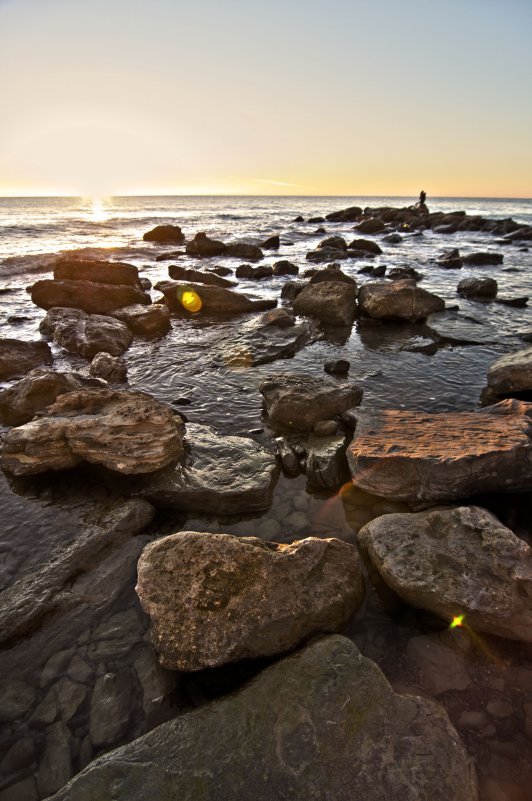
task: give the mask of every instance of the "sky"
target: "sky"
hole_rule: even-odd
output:
[[[0,195],[79,195],[100,197],[113,194],[417,195],[423,187],[429,196],[532,197],[532,0],[242,0],[0,0]]]

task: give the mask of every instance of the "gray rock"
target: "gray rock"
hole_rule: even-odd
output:
[[[497,294],[498,285],[496,280],[488,277],[482,278],[469,277],[460,281],[457,287],[457,291],[461,295],[469,298],[483,300],[489,300],[495,298]]]
[[[304,444],[307,451],[306,468],[306,475],[310,486],[321,489],[338,489],[348,477],[348,467],[346,457],[346,447],[345,436],[341,434],[318,435],[305,439]]]
[[[189,446],[186,463],[161,471],[144,481],[138,492],[159,507],[172,508],[209,514],[227,515],[242,514],[265,509],[270,506],[273,489],[278,473],[278,468],[274,454],[262,448],[253,440],[244,437],[222,436],[209,427],[195,424],[187,424],[186,440]]]
[[[320,420],[329,420],[347,409],[359,405],[362,399],[362,389],[353,385],[339,384],[309,376],[295,376],[280,374],[271,377],[262,382],[259,388],[264,398],[269,424],[276,430],[312,431],[314,424]]]
[[[38,790],[41,798],[45,798],[51,795],[64,786],[73,775],[71,755],[71,736],[69,730],[62,722],[54,723],[48,730],[45,739],[45,750],[40,762],[36,777]]]
[[[35,698],[35,692],[34,688],[24,682],[17,679],[10,679],[0,684],[0,722],[6,723],[17,719],[23,716],[32,708]]]
[[[89,370],[90,374],[103,379],[111,383],[122,383],[127,382],[127,367],[124,359],[117,356],[113,356],[106,352],[99,352],[94,357],[90,365]]]
[[[354,645],[344,637],[330,635],[268,668],[241,690],[158,727],[140,739],[94,761],[52,801],[100,801],[114,791],[114,801],[143,801],[147,798],[216,801],[306,801],[339,801],[397,799],[404,801],[478,801],[473,764],[443,709],[431,700],[395,694],[375,663],[361,656]]]
[[[347,375],[349,371],[350,367],[350,362],[346,360],[341,359],[339,360],[331,360],[326,362],[324,366],[324,370],[329,374],[334,375]]]
[[[417,503],[451,501],[484,492],[527,490],[532,489],[532,442],[530,437],[532,405],[516,401],[504,401],[477,412],[441,413],[429,414],[420,412],[393,410],[356,414],[357,424],[355,435],[347,453],[354,485],[372,494],[398,501]]]
[[[436,264],[447,269],[461,269],[463,266],[463,260],[458,249],[450,249],[441,254],[436,260]]]
[[[439,313],[431,314],[426,321],[425,329],[428,335],[440,344],[463,345],[483,345],[501,341],[501,336],[498,330],[488,322],[476,318],[470,315],[466,315],[450,311],[446,311]]]
[[[74,653],[74,649],[72,648],[61,650],[53,654],[47,662],[41,674],[39,683],[41,687],[45,687],[53,681],[59,678],[64,672],[66,667]]]
[[[488,370],[487,381],[489,389],[497,395],[509,395],[516,392],[524,392],[532,390],[532,345],[499,358],[492,363]]]
[[[108,673],[96,680],[91,699],[90,724],[90,735],[92,744],[96,747],[109,746],[117,743],[125,733],[129,725],[132,711],[134,687],[131,674],[128,670],[122,670],[120,674]]]
[[[30,342],[7,338],[0,338],[0,379],[2,381],[23,376],[35,368],[45,364],[52,364],[52,354],[48,344],[40,341]]]
[[[90,680],[93,672],[92,668],[82,659],[76,654],[75,654],[69,663],[67,669],[67,675],[75,681],[85,684]]]
[[[53,314],[41,323],[41,331],[51,331],[54,342],[70,353],[82,356],[90,360],[98,353],[103,351],[117,357],[127,350],[133,339],[133,335],[126,325],[113,317],[96,314],[89,315],[77,309],[74,316],[70,311],[54,307]]]
[[[39,796],[34,777],[29,777],[29,778],[22,780],[0,792],[0,801],[38,801]]]
[[[384,515],[370,522],[359,531],[359,542],[388,586],[410,605],[428,610],[451,623],[456,616],[464,615],[463,623],[473,630],[532,643],[532,549],[505,527],[490,513],[478,507],[460,507],[429,512]]]
[[[356,302],[357,292],[356,287],[342,282],[328,281],[311,284],[298,293],[293,303],[295,314],[316,318],[326,324],[336,326],[347,326],[352,323],[356,315],[357,306]]]
[[[275,440],[277,445],[278,451],[281,461],[282,469],[285,474],[289,476],[297,476],[300,472],[300,462],[298,456],[292,449],[290,445],[284,437],[279,437]]]
[[[361,604],[364,594],[364,585],[356,548],[339,540],[308,538],[287,546],[264,542],[256,538],[193,532],[181,532],[156,541],[145,549],[139,561],[137,593],[152,623],[152,638],[163,667],[191,672],[244,659],[277,654],[290,650],[314,633],[338,630]]]
[[[371,318],[383,320],[399,320],[409,322],[418,322],[424,320],[431,314],[443,310],[445,305],[443,300],[437,296],[406,281],[395,281],[391,283],[381,282],[371,282],[364,285],[360,288],[358,297],[360,313]]]
[[[43,416],[10,431],[3,438],[1,463],[4,470],[19,476],[71,468],[85,461],[101,465],[116,472],[128,474],[153,472],[177,460],[183,454],[182,433],[170,407],[145,393],[102,389],[76,391],[61,395]]]
[[[87,695],[86,687],[81,684],[63,676],[56,684],[54,684],[51,688],[43,700],[36,709],[32,717],[32,722],[37,725],[42,724],[44,725],[53,722],[57,716],[66,724],[75,714]]]
[[[158,338],[167,334],[171,328],[169,308],[161,303],[155,303],[148,306],[139,304],[136,304],[119,309],[112,312],[111,316],[124,323],[133,334],[145,338]]]
[[[156,655],[151,647],[143,650],[135,660],[134,665],[143,693],[143,711],[148,718],[157,712],[162,703],[175,689],[177,677],[175,672],[166,670],[160,666]]]

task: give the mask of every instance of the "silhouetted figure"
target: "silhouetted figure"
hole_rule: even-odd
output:
[[[419,198],[419,203],[420,205],[424,205],[426,200],[426,194],[424,190],[421,190]]]

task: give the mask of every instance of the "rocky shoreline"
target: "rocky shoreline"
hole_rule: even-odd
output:
[[[502,341],[502,354],[492,360],[476,407],[444,412],[367,407],[366,387],[338,347],[356,324],[362,342],[395,343],[390,351],[434,356],[449,349],[501,342],[501,330],[464,312],[459,303],[495,304],[509,314],[527,304],[526,296],[499,297],[497,281],[487,274],[460,279],[460,270],[500,267],[509,248],[527,254],[532,230],[510,219],[496,221],[475,215],[431,213],[421,205],[406,208],[344,209],[307,221],[321,228],[318,244],[302,258],[285,258],[282,235],[254,241],[223,241],[169,224],[145,233],[156,260],[168,265],[168,278],[153,284],[132,264],[66,256],[57,257],[52,274],[27,288],[32,302],[43,311],[39,340],[0,339],[0,423],[3,427],[1,465],[12,491],[23,497],[60,499],[79,515],[71,531],[43,547],[45,558],[13,575],[1,595],[0,801],[74,799],[128,798],[345,798],[524,799],[532,783],[532,749],[532,553],[526,520],[532,480],[532,352],[529,329]],[[187,396],[170,404],[135,386],[127,355],[139,342],[154,361],[175,326],[203,329],[211,343],[205,355],[213,369],[245,373],[265,364],[258,390],[263,407],[263,429],[236,436],[189,418]],[[412,236],[457,237],[478,232],[482,249],[437,248],[428,266],[456,288],[457,305],[420,285],[419,263],[390,268],[370,263]],[[329,343],[330,359],[312,373],[301,370],[297,359],[318,342]],[[283,286],[275,298],[253,289],[280,278]],[[186,358],[186,346],[173,350],[177,370]]]

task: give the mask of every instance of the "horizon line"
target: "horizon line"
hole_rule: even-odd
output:
[[[271,194],[211,193],[200,194],[180,193],[149,193],[145,194],[54,194],[0,195],[0,200],[21,199],[102,199],[147,198],[176,198],[180,197],[187,198],[212,198],[216,197],[225,198],[341,198],[356,198],[360,199],[373,198],[415,198],[419,195],[381,194],[366,195],[346,194],[283,194],[275,195]],[[503,195],[429,195],[427,199],[442,200],[532,200],[532,195],[507,196]]]

